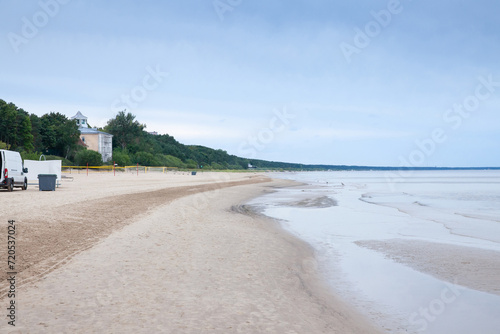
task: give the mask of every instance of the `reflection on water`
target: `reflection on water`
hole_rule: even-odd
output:
[[[384,172],[283,173],[277,176],[317,185],[319,188],[287,189],[257,199],[252,203],[265,207],[264,213],[272,217],[284,219],[283,226],[312,245],[316,250],[319,270],[327,277],[333,288],[345,298],[355,304],[370,317],[389,330],[398,333],[497,333],[500,326],[500,296],[490,294],[460,287],[460,282],[447,282],[419,272],[386,258],[380,253],[358,246],[355,242],[362,240],[408,239],[444,243],[500,251],[500,200],[500,171],[437,171],[433,172],[414,172],[412,176],[389,186]],[[316,198],[326,195],[339,205],[325,208],[311,207],[292,207],[282,204],[301,202],[305,197]]]

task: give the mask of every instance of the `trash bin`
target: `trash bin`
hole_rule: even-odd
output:
[[[196,175],[197,173],[198,172],[194,171],[193,170],[192,175]]]
[[[39,183],[39,191],[55,191],[56,182],[57,176],[56,174],[40,174],[38,175]]]

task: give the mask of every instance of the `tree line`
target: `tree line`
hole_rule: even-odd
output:
[[[143,166],[164,166],[193,169],[197,168],[222,170],[223,169],[247,169],[250,164],[256,167],[267,168],[281,168],[280,163],[268,162],[260,160],[251,160],[228,154],[226,151],[198,145],[184,145],[168,134],[154,135],[145,131],[146,126],[140,123],[133,114],[120,111],[114,118],[109,120],[104,128],[98,129],[113,135],[113,161],[120,166],[139,164]],[[101,155],[96,152],[88,150],[80,139],[80,133],[75,121],[60,113],[50,112],[40,117],[35,114],[31,114],[13,104],[0,99],[0,148],[14,150],[21,152],[23,158],[37,160],[42,153],[49,159],[58,159],[63,160],[63,165],[86,165],[97,166],[103,164]]]
[[[35,114],[30,114],[21,108],[12,103],[8,103],[0,99],[0,146],[4,149],[15,150],[31,158],[38,153],[55,156],[65,160],[73,159],[78,151],[83,148],[78,145],[80,132],[75,122],[69,119],[63,114],[51,112],[40,117]]]

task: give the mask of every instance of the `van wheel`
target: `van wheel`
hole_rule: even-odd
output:
[[[8,182],[7,190],[10,192],[12,192],[14,187],[13,188],[13,183],[11,179],[10,182]]]
[[[23,185],[21,189],[23,190],[27,190],[28,185],[27,178],[25,178],[24,181]]]

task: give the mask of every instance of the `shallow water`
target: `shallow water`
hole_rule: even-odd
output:
[[[265,214],[282,220],[283,227],[312,245],[316,251],[318,270],[323,273],[335,290],[387,330],[396,333],[472,333],[497,333],[500,326],[500,296],[461,287],[459,282],[448,282],[417,271],[387,258],[383,254],[357,245],[356,241],[401,239],[406,240],[418,240],[500,251],[500,171],[418,171],[404,176],[378,172],[345,172],[281,173],[274,176],[303,182],[317,187],[308,186],[282,190],[254,200],[251,204],[263,207]],[[336,206],[320,207],[295,205],[302,202],[315,203],[313,199],[328,196]]]

